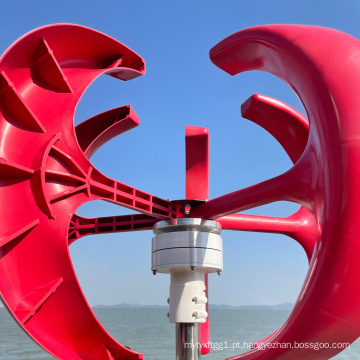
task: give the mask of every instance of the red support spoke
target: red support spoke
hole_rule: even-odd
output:
[[[302,206],[296,213],[286,218],[261,216],[242,214],[234,214],[216,219],[221,225],[223,230],[234,230],[284,234],[296,240],[304,249],[309,260],[310,260],[318,233],[318,229],[315,219],[309,210]],[[153,226],[158,220],[151,216],[139,214],[137,215],[131,215],[91,218],[84,218],[75,214],[72,219],[69,229],[69,244],[82,237],[93,234],[124,232],[146,230],[151,230]]]
[[[271,233],[276,233],[286,235],[296,240],[303,247],[310,263],[310,261],[316,241],[317,236],[319,232],[317,226],[315,219],[309,210],[302,206],[296,213],[286,218],[276,217],[259,216],[243,214],[233,214],[216,220],[222,225],[223,230],[230,230],[247,231]]]
[[[53,203],[83,193],[92,200],[99,199],[107,200],[133,210],[148,214],[160,219],[182,217],[184,213],[183,206],[152,196],[152,195],[107,177],[97,170],[93,168],[87,160],[81,166],[75,158],[67,154],[67,147],[61,139],[61,135],[56,135],[49,142],[43,154],[37,173],[39,185],[35,193],[37,201],[47,215],[53,218],[57,215],[52,206]],[[106,138],[104,131],[102,134],[102,140],[98,140],[97,145]],[[131,111],[127,106],[126,111]],[[69,184],[73,188],[67,188]],[[82,203],[81,197],[78,203]],[[58,190],[63,187],[63,191]],[[75,202],[71,204],[74,206]]]
[[[266,130],[280,143],[291,159],[293,163],[296,163],[304,152],[308,140],[309,130],[309,121],[303,115],[288,105],[278,100],[259,94],[255,94],[243,103],[241,107],[242,116],[254,122]],[[310,262],[318,232],[318,228],[314,218],[308,209],[302,206],[299,211],[287,218],[278,218],[235,214],[219,219],[224,229],[270,232],[285,234],[297,240],[303,247]]]
[[[302,169],[308,166],[306,160],[303,163],[296,166],[286,173],[274,178],[247,188],[239,190],[210,201],[195,208],[191,212],[191,216],[213,219],[249,209],[255,207],[282,200],[287,200],[306,203],[301,193],[306,183],[306,172],[302,173]],[[256,123],[265,129],[278,140],[293,162],[296,163],[304,151],[308,139],[309,127],[308,121],[304,116],[288,105],[277,100],[263,95],[255,94],[242,104],[241,110],[244,117]]]
[[[184,213],[184,207],[167,200],[164,200],[120,182],[116,181],[105,176],[97,170],[93,169],[90,175],[89,183],[90,185],[91,199],[103,199],[141,213],[151,215],[156,218],[160,219],[175,218],[182,217]]]
[[[88,172],[88,195],[93,199],[101,199],[109,201],[139,212],[145,214],[151,215],[156,218],[161,219],[182,217],[184,213],[184,207],[154,196],[125,184],[114,180],[107,177],[97,170],[91,167]],[[101,146],[114,137],[131,129],[139,125],[139,119],[131,106],[127,105],[104,112],[89,119],[76,126],[75,131],[79,145],[87,158],[90,158]]]
[[[276,177],[257,184],[222,196],[211,200],[205,203],[191,209],[190,216],[208,219],[214,219],[267,204],[278,201],[285,200],[298,202],[299,201],[298,193],[300,189],[299,171],[289,171]]]
[[[108,233],[147,230],[151,230],[153,226],[158,220],[151,216],[140,214],[117,216],[94,218],[84,218],[75,214],[72,218],[69,229],[69,244],[71,244],[78,239],[87,235]]]

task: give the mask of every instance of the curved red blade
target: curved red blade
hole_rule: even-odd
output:
[[[293,200],[307,206],[314,214],[319,231],[318,242],[304,285],[294,309],[286,323],[268,342],[268,347],[254,350],[246,354],[236,356],[231,359],[271,359],[290,360],[329,358],[343,350],[332,346],[334,342],[351,343],[359,336],[360,308],[358,304],[360,269],[358,260],[360,224],[356,219],[358,214],[360,169],[353,165],[359,162],[360,146],[360,126],[357,119],[360,115],[360,107],[357,99],[360,86],[360,72],[355,58],[360,54],[360,41],[348,35],[331,29],[310,26],[288,25],[270,25],[247,29],[231,35],[213,48],[210,54],[212,61],[222,69],[232,75],[249,70],[261,70],[270,72],[287,82],[299,96],[307,112],[310,123],[309,140],[303,155],[292,169],[277,179],[235,194],[236,199],[220,198],[199,206],[196,215],[209,214],[213,216],[266,202],[258,196],[266,196],[272,200]],[[310,343],[314,341],[330,345],[321,349],[272,346],[278,344]]]
[[[80,204],[91,199],[105,199],[159,217],[177,216],[180,208],[171,203],[106,177],[94,168],[79,147],[74,131],[73,118],[75,108],[83,92],[94,79],[104,73],[126,80],[142,75],[146,68],[141,57],[125,46],[110,37],[84,27],[73,25],[52,25],[31,32],[16,42],[0,59],[0,196],[1,200],[0,215],[2,226],[0,237],[0,292],[4,302],[13,316],[30,336],[56,358],[80,360],[141,359],[141,355],[117,343],[98,322],[85,299],[74,272],[68,250],[68,229],[71,216]],[[93,133],[87,137],[79,133],[82,144],[90,154],[103,142],[122,130],[122,125],[106,123],[97,136]],[[123,121],[131,125],[138,120],[127,107],[129,117]],[[101,116],[102,120],[106,119],[106,114]]]

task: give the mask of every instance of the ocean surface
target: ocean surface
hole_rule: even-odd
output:
[[[134,350],[143,353],[145,360],[164,360],[175,359],[175,333],[173,324],[169,323],[166,315],[168,310],[164,308],[99,308],[94,311],[99,320],[115,339]],[[211,321],[211,332],[212,350],[210,354],[201,358],[205,360],[221,360],[241,353],[248,350],[239,347],[266,337],[283,324],[290,312],[286,310],[266,310],[210,309]],[[20,329],[4,308],[0,308],[0,359],[7,360],[46,360],[55,359],[37,345]],[[338,360],[353,360],[360,359],[360,342],[359,340],[333,359]]]

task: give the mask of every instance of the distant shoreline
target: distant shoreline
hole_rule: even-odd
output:
[[[221,305],[211,304],[209,306],[210,309],[230,309],[253,310],[292,310],[295,304],[289,303],[283,303],[285,304],[271,305],[249,305],[237,306],[222,304]],[[168,308],[168,305],[142,305],[132,304],[122,303],[124,304],[108,305],[96,305],[91,307],[96,309],[103,308],[101,309],[108,308],[112,309],[117,308]]]
[[[292,310],[295,304],[289,303],[283,303],[285,304],[271,305],[251,305],[235,306],[223,304],[219,305],[214,304],[210,304],[209,307],[211,309],[225,309],[256,310]],[[159,308],[159,309],[164,308],[168,308],[168,305],[142,305],[132,304],[122,303],[124,304],[108,305],[96,305],[91,307],[95,309],[103,309],[110,308],[108,309],[125,308],[150,308],[154,309]],[[5,307],[0,303],[0,309]]]

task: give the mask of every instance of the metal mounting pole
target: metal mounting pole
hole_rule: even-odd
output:
[[[200,335],[200,323],[176,323],[176,360],[200,360],[201,356]]]

